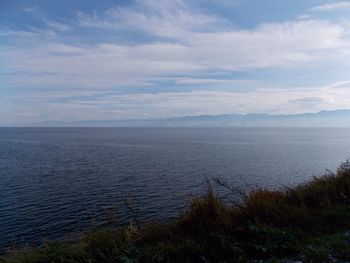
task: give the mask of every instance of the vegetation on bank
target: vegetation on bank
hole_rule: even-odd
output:
[[[256,189],[244,196],[242,204],[226,204],[216,197],[210,185],[204,196],[192,200],[188,209],[181,214],[177,219],[169,223],[152,223],[140,228],[132,221],[128,226],[115,230],[98,230],[90,232],[77,241],[49,242],[37,248],[30,248],[20,251],[12,251],[0,261],[5,263],[24,262],[30,263],[67,262],[204,262],[291,262],[295,261],[310,262],[350,262],[350,162],[348,161],[340,165],[336,173],[329,173],[319,178],[315,178],[311,181],[289,189],[274,191],[263,189]],[[224,186],[228,187],[221,179],[215,178],[216,182]]]

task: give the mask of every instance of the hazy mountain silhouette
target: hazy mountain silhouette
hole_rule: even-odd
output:
[[[321,111],[317,113],[310,113],[287,115],[257,114],[253,113],[241,115],[241,114],[204,115],[194,116],[189,116],[164,119],[138,119],[116,120],[102,120],[80,121],[62,122],[58,121],[42,122],[28,124],[27,126],[63,127],[350,127],[350,110],[335,110],[333,111]]]

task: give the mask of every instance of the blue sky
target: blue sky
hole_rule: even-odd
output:
[[[189,115],[235,113],[257,113],[286,114],[350,108],[350,1],[254,0],[182,1],[178,0],[112,1],[63,0],[59,1],[29,0],[0,0],[0,125],[6,125],[42,121],[108,120],[114,119],[171,117]]]

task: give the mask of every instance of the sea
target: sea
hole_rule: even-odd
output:
[[[141,224],[153,221],[166,221],[177,217],[179,213],[188,207],[189,199],[204,194],[210,181],[217,195],[225,201],[239,202],[242,192],[261,187],[272,189],[281,189],[305,182],[313,178],[335,170],[339,164],[350,157],[350,129],[342,128],[0,128],[0,252],[10,248],[41,244],[45,240],[56,240],[74,238],[91,229],[102,227],[116,227],[136,220]],[[217,185],[211,178],[220,177],[235,190],[230,191]]]

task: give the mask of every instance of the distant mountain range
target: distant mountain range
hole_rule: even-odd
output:
[[[40,127],[350,127],[350,110],[335,110],[333,111],[321,111],[317,113],[310,113],[287,115],[257,114],[252,113],[243,115],[237,114],[207,115],[191,116],[163,119],[138,119],[116,120],[102,120],[80,121],[65,122],[57,121],[33,123],[25,126]]]

